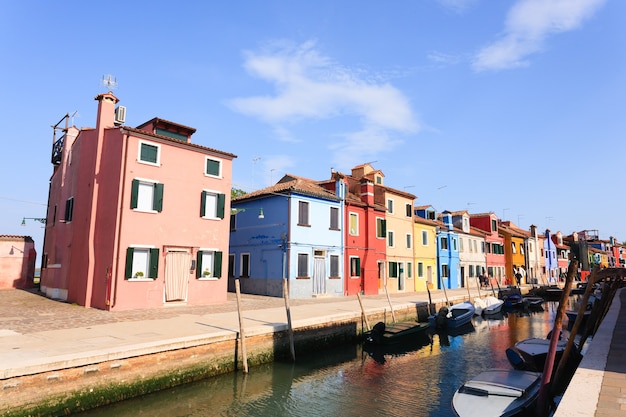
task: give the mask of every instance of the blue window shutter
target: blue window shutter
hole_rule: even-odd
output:
[[[207,193],[206,191],[202,191],[201,196],[201,201],[200,216],[203,217],[205,216],[206,212],[206,197]]]
[[[225,207],[225,194],[218,194],[217,197],[217,217],[221,219],[225,218],[224,217]]]
[[[164,184],[160,183],[156,183],[154,188],[153,209],[158,212],[161,212],[163,207]]]
[[[150,250],[150,265],[149,278],[157,278],[158,276],[159,251],[159,249],[153,248],[151,249]]]
[[[132,268],[133,262],[134,248],[130,247],[128,248],[127,249],[126,259],[125,272],[125,279],[128,279],[132,277]]]
[[[214,254],[214,258],[213,275],[216,279],[221,277],[222,267],[222,252],[215,252]]]
[[[202,275],[202,269],[203,271],[202,262],[202,257],[203,253],[202,251],[198,251],[197,253],[196,268],[196,278],[200,278]]]
[[[138,193],[139,181],[135,179],[135,180],[132,181],[131,192],[131,209],[133,209],[137,208],[138,204]]]

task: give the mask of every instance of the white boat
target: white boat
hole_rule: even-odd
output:
[[[465,383],[454,394],[452,404],[455,414],[460,417],[480,417],[503,416],[512,416],[519,413],[532,406],[537,398],[541,384],[541,373],[517,370],[491,369],[481,373]]]
[[[442,307],[436,315],[432,315],[428,317],[429,324],[437,329],[448,328],[457,328],[471,322],[471,319],[475,311],[474,305],[470,301],[466,301],[449,307]]]
[[[492,296],[488,296],[483,298],[474,298],[475,315],[480,315],[482,314],[487,315],[496,314],[500,312],[504,303],[504,301]]]

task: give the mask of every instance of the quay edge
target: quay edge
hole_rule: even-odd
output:
[[[0,416],[8,417],[66,415],[99,407],[146,394],[242,369],[241,355],[236,332],[231,332],[229,336],[221,335],[199,337],[176,342],[164,340],[160,345],[153,343],[149,347],[143,346],[112,351],[60,361],[39,364],[26,369],[8,369],[0,377],[2,388],[0,395]],[[294,322],[294,343],[297,360],[300,354],[358,341],[366,328],[359,311],[332,317],[317,316]],[[269,330],[254,328],[246,329],[246,348],[251,373],[255,366],[278,360],[290,360],[290,349],[286,323],[273,323]],[[394,307],[394,314],[397,321],[418,319],[424,322],[428,314],[428,302],[415,302]],[[367,319],[371,327],[378,321],[392,322],[390,308],[378,308],[367,312]],[[431,311],[440,307],[442,303],[433,303]],[[450,300],[458,301],[466,297],[458,297]]]

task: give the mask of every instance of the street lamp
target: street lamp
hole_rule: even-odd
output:
[[[46,223],[46,218],[31,218],[23,217],[23,219],[21,223],[21,226],[26,226],[26,220],[32,220],[37,221],[45,225]]]
[[[231,210],[231,214],[234,215],[238,214],[238,213],[247,211],[248,210],[252,210],[257,208],[232,208]],[[264,219],[264,215],[263,208],[259,208],[259,213],[257,217],[259,219]]]

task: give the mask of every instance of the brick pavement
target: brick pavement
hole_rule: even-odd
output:
[[[614,327],[603,380],[595,416],[600,417],[626,416],[626,320],[617,320]],[[626,291],[622,290],[619,296],[620,304],[621,302],[620,317],[626,316]]]
[[[231,312],[237,311],[236,295],[228,292],[227,302],[220,304],[197,306],[190,306],[181,304],[149,309],[122,311],[106,311],[53,300],[47,298],[34,290],[25,291],[21,290],[6,289],[0,291],[0,331],[7,330],[23,334],[28,334],[51,330],[69,329],[94,325],[127,322],[173,318],[184,314],[201,315]],[[286,304],[282,298],[261,296],[246,294],[241,294],[242,311],[282,307]],[[293,299],[289,301],[290,306],[331,303],[336,302],[338,298],[323,297],[312,299]],[[385,296],[383,295],[369,296],[369,298],[380,298]]]

